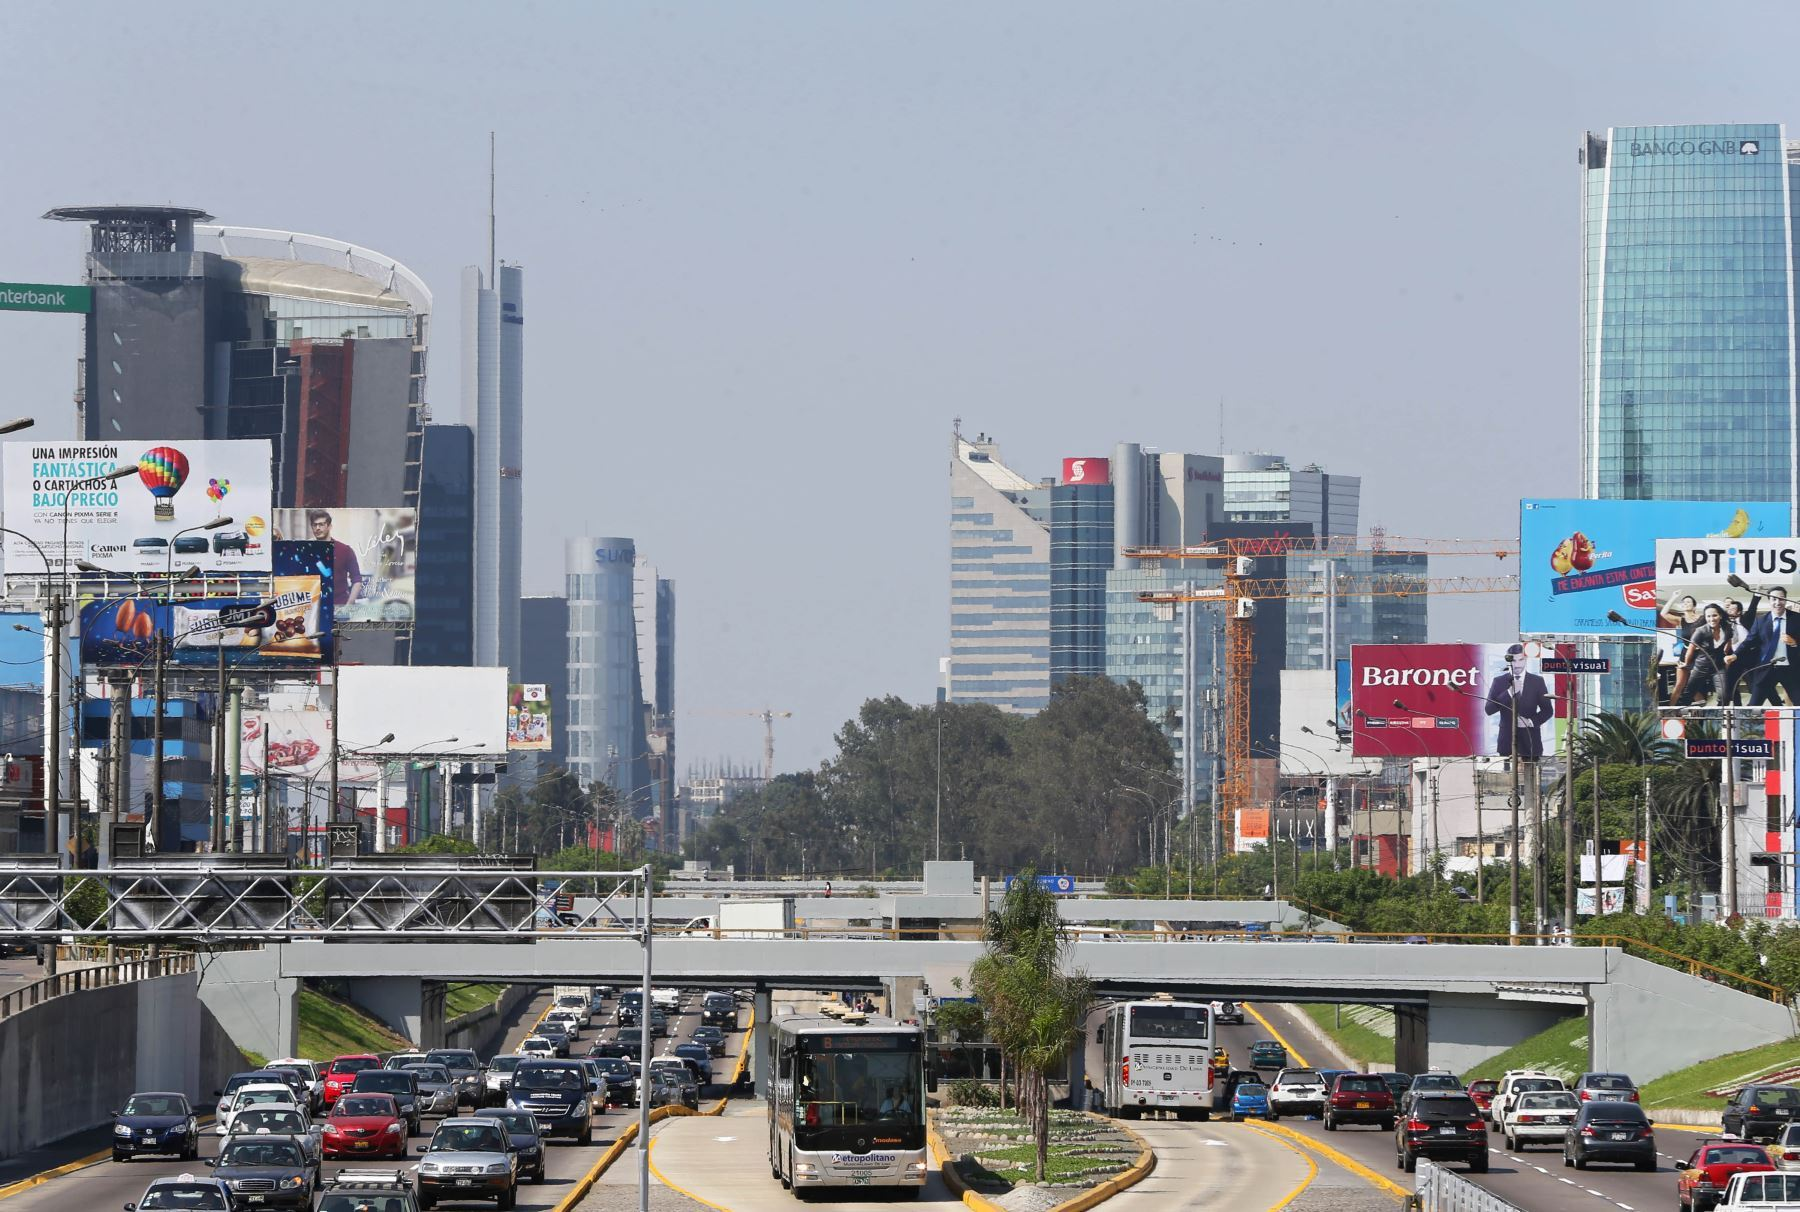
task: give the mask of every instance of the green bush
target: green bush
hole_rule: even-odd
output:
[[[981,1080],[970,1078],[964,1078],[951,1081],[947,1087],[949,1105],[972,1107],[997,1107],[1001,1104],[997,1088]]]

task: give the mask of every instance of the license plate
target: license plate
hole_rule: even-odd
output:
[[[361,1141],[357,1142],[354,1142],[353,1147],[358,1150],[366,1150],[371,1147],[371,1143],[367,1141]]]
[[[856,1174],[851,1176],[853,1185],[870,1185],[871,1181],[870,1175],[862,1174]]]
[[[1455,1135],[1457,1130],[1454,1126],[1445,1126],[1438,1129],[1439,1135]]]
[[[1371,1103],[1367,1101],[1359,1101],[1355,1103],[1355,1109],[1370,1109]]]
[[[1790,1116],[1791,1112],[1789,1109],[1783,1108],[1778,1108],[1776,1111],[1776,1115],[1782,1118],[1786,1118]]]
[[[1174,1101],[1177,1097],[1177,1095],[1171,1092],[1164,1092],[1159,1094],[1159,1098],[1165,1101]]]
[[[248,1202],[253,1204],[266,1202],[266,1196],[258,1194],[256,1195],[250,1195],[246,1197]]]
[[[459,1178],[455,1180],[455,1186],[460,1187],[468,1187],[472,1185],[472,1180],[467,1178]]]
[[[1611,1134],[1611,1139],[1618,1141],[1628,1140],[1632,1138],[1633,1134],[1629,1132],[1615,1132]]]

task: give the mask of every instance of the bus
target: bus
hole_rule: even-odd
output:
[[[921,1028],[871,1016],[865,1023],[852,1025],[821,1015],[794,1014],[773,1019],[768,1037],[775,1069],[770,1085],[769,1154],[772,1174],[797,1195],[821,1187],[900,1187],[915,1195],[924,1187],[928,1170],[925,1118],[926,1073],[924,1039]]]
[[[1120,1118],[1139,1118],[1147,1112],[1173,1110],[1177,1119],[1209,1120],[1214,1094],[1214,1076],[1210,1064],[1214,1035],[1211,1006],[1159,997],[1151,1000],[1116,1003],[1108,1006],[1098,1033],[1103,1057],[1102,1080],[1097,1086],[1106,1111]]]

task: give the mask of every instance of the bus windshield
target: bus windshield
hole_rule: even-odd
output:
[[[859,1049],[852,1047],[805,1050],[798,1059],[795,1097],[797,1122],[809,1128],[881,1123],[910,1124],[922,1122],[921,1056],[915,1044],[901,1047]]]
[[[1208,1009],[1195,1006],[1167,1005],[1163,1006],[1136,1006],[1131,1009],[1130,1034],[1136,1038],[1206,1040],[1209,1036]]]

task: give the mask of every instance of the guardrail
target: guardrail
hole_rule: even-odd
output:
[[[1420,1212],[1521,1212],[1518,1207],[1487,1190],[1429,1160],[1421,1159],[1417,1162],[1415,1191],[1407,1206]]]
[[[75,969],[57,973],[0,996],[0,1019],[60,997],[88,990],[125,984],[137,981],[194,972],[197,958],[192,952],[178,952],[154,959],[139,959],[111,965]]]

